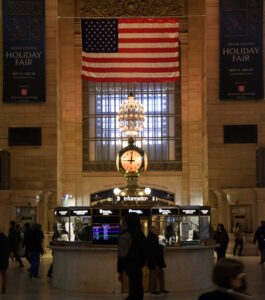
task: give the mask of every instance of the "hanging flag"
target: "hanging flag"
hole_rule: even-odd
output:
[[[163,82],[176,81],[180,79],[179,64],[179,44],[178,40],[179,30],[179,26],[178,19],[131,19],[82,19],[82,78],[91,81],[114,82]]]

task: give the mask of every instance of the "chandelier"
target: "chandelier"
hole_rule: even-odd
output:
[[[138,102],[133,95],[131,91],[129,96],[127,100],[122,103],[119,109],[118,115],[118,119],[119,125],[121,132],[123,132],[129,137],[133,137],[143,130],[143,126],[145,118],[145,114],[144,112],[143,105]]]

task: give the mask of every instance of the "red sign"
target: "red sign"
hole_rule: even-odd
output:
[[[27,96],[28,94],[28,90],[24,88],[20,90],[20,95],[23,96]]]
[[[238,92],[245,92],[246,88],[245,85],[238,85]]]

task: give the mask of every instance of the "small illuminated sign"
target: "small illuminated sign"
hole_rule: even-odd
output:
[[[109,215],[113,214],[111,210],[105,210],[101,209],[100,208],[99,213],[105,216],[109,216]]]
[[[143,214],[143,211],[141,210],[129,209],[129,213],[137,213],[138,215]]]
[[[155,215],[174,215],[178,216],[179,211],[178,210],[177,208],[153,208],[152,210],[152,214]]]
[[[88,212],[88,210],[74,210],[73,213],[77,215],[86,215]]]
[[[121,214],[122,216],[126,216],[129,213],[136,213],[141,216],[150,216],[150,214],[151,210],[146,208],[141,208],[141,209],[134,207],[136,208],[133,208],[121,209]]]
[[[200,207],[200,215],[209,216],[210,216],[210,212],[211,210],[209,206],[204,206]]]
[[[146,201],[150,200],[152,201],[156,201],[156,197],[154,196],[117,196],[116,199],[118,201]]]
[[[171,210],[167,209],[159,209],[159,213],[161,213],[163,215],[167,215],[171,214]]]
[[[180,210],[181,215],[199,215],[199,206],[198,208],[196,207],[182,207]]]
[[[144,201],[148,200],[148,196],[124,196],[124,201]]]
[[[182,211],[186,214],[192,214],[196,213],[196,210],[184,210]]]
[[[58,211],[58,214],[62,216],[64,216],[68,215],[68,211],[67,210],[65,211]]]

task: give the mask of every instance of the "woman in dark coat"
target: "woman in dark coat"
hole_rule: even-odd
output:
[[[217,229],[215,233],[213,238],[216,242],[216,243],[221,245],[216,249],[217,255],[217,261],[226,256],[226,250],[228,246],[229,240],[228,234],[226,230],[225,229],[223,224],[218,224],[217,227]]]
[[[8,239],[4,233],[0,232],[0,269],[2,277],[1,293],[3,294],[6,292],[7,274],[8,265],[9,259],[9,252]]]

